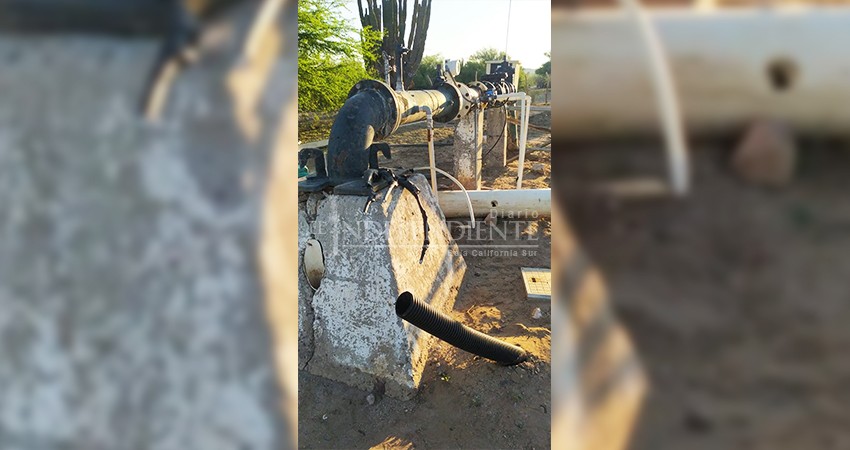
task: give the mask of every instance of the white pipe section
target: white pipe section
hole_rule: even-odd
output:
[[[499,217],[511,217],[521,219],[526,218],[551,217],[551,189],[510,189],[508,190],[480,190],[463,193],[456,191],[443,191],[440,200],[440,206],[445,217],[464,217],[470,207],[475,217],[481,217],[495,211]]]
[[[469,215],[470,215],[470,222],[471,228],[475,229],[475,222],[473,206],[469,196],[468,192],[462,184],[454,177],[448,173],[432,165],[433,166],[427,167],[420,167],[412,169],[414,170],[424,170],[428,169],[439,172],[448,178],[461,188],[463,194],[465,195],[467,203]],[[457,191],[444,191],[444,194],[448,194]],[[435,195],[436,193],[436,189],[434,189]],[[439,203],[439,197],[438,200]],[[442,210],[442,204],[441,207]]]
[[[284,0],[264,0],[258,8],[255,16],[243,45],[241,55],[241,62],[246,63],[254,60],[261,42],[263,38],[270,29],[273,24],[275,19],[279,16],[284,3]]]
[[[522,189],[522,182],[523,176],[528,126],[528,122],[530,114],[530,109],[532,98],[524,92],[516,92],[518,93],[503,94],[495,97],[500,100],[519,100],[521,113],[520,122],[520,131],[519,154],[517,182],[517,189]]]
[[[847,57],[847,44],[850,40],[850,8],[835,6],[778,5],[773,7],[721,8],[714,11],[697,11],[679,8],[651,9],[653,22],[663,43],[675,77],[683,120],[689,136],[711,137],[738,135],[757,118],[783,122],[797,133],[809,136],[850,137],[850,64]],[[658,124],[653,109],[646,107],[646,99],[652,99],[652,83],[646,70],[633,70],[642,64],[640,42],[628,38],[634,34],[633,25],[621,10],[584,10],[566,14],[553,13],[553,41],[562,45],[553,45],[553,83],[570,101],[553,102],[553,134],[557,140],[648,135]]]
[[[666,151],[672,194],[681,196],[686,194],[689,188],[689,163],[685,144],[683,127],[670,68],[661,42],[647,14],[640,5],[639,0],[620,0],[620,4],[628,13],[636,24],[646,48],[649,60],[657,106],[660,110],[661,117],[666,146]]]
[[[551,106],[532,106],[528,109],[532,112],[551,112]],[[518,107],[512,106],[506,107],[507,110],[517,111],[522,110]]]
[[[518,170],[517,185],[517,189],[522,189],[522,183],[524,171],[524,167],[526,148],[527,143],[528,125],[530,117],[530,108],[532,100],[531,96],[525,95],[524,101],[525,111],[521,120],[522,124],[520,135]]]

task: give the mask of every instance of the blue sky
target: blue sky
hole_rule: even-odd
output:
[[[512,58],[520,60],[524,68],[534,69],[538,67],[548,60],[543,53],[550,51],[551,45],[551,7],[550,0],[433,0],[430,25],[426,42],[425,55],[440,54],[445,58],[458,59],[466,59],[473,53],[481,48],[492,47],[503,50],[505,46],[507,30],[508,53]],[[356,0],[349,2],[346,18],[359,29],[360,24]],[[508,19],[509,1],[510,3],[510,27],[508,32]],[[411,14],[414,0],[408,0]]]

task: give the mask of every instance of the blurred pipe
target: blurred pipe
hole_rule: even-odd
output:
[[[552,417],[551,441],[553,450],[626,450],[633,447],[632,439],[649,386],[649,381],[627,331],[617,317],[604,277],[582,248],[564,213],[557,201],[551,219],[552,241],[552,331],[551,362],[553,367],[551,385]]]
[[[675,195],[685,195],[689,187],[689,162],[685,144],[683,127],[670,68],[661,42],[646,12],[640,5],[639,0],[620,0],[621,6],[625,9],[637,26],[644,44],[652,77],[656,107],[660,109],[662,128],[664,135],[671,192]]]
[[[256,13],[251,27],[243,44],[242,53],[242,63],[247,63],[253,59],[258,51],[262,40],[265,35],[272,30],[276,19],[279,15],[284,4],[284,0],[262,0],[261,4]]]
[[[844,57],[850,34],[850,9],[841,7],[816,9],[799,6],[792,9],[745,9],[706,11],[683,9],[653,10],[653,22],[665,47],[680,98],[682,115],[690,136],[714,136],[738,133],[755,119],[762,118],[783,122],[804,134],[846,136],[850,130],[850,110],[844,106],[850,102],[850,65]],[[562,140],[612,137],[650,136],[658,126],[656,116],[646,105],[652,95],[650,73],[632,69],[643,63],[639,43],[635,42],[633,29],[628,17],[617,11],[596,11],[565,14],[559,11],[553,14],[553,41],[563,45],[553,45],[553,59],[556,66],[554,83],[564,101],[553,102],[554,138]]]
[[[180,72],[183,63],[176,59],[162,59],[157,62],[150,75],[143,95],[141,108],[143,117],[150,122],[155,122],[160,118],[167,102],[172,87]]]

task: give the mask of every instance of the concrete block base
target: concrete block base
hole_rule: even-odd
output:
[[[484,112],[484,124],[483,163],[484,167],[489,167],[504,168],[507,164],[507,143],[508,139],[507,122],[507,112],[505,107],[489,109]]]
[[[454,161],[454,175],[467,190],[480,190],[482,185],[482,161],[483,133],[484,115],[480,110],[476,109],[460,118],[455,131],[453,149]]]
[[[422,218],[414,195],[397,187],[383,203],[375,201],[364,215],[365,197],[331,195],[327,197],[315,195],[301,201],[299,212],[299,266],[301,266],[306,239],[315,238],[321,243],[325,262],[325,274],[318,289],[314,292],[302,273],[299,278],[299,362],[303,370],[366,390],[372,390],[377,383],[384,383],[386,395],[407,400],[416,392],[433,338],[399,319],[394,310],[395,299],[401,292],[409,291],[442,311],[451,311],[466,268],[465,263],[444,222],[444,218],[424,176],[416,175],[411,179],[421,190],[420,197],[427,214],[430,244],[421,263],[420,256],[424,236]]]

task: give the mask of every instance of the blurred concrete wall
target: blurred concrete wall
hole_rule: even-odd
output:
[[[0,36],[0,414],[0,448],[33,449],[268,449],[289,447],[294,441],[294,379],[284,370],[289,330],[294,350],[296,327],[294,295],[288,318],[284,296],[295,283],[295,253],[275,235],[289,232],[286,213],[275,206],[288,192],[282,164],[295,144],[295,50],[293,17],[274,21],[254,58],[237,57],[257,5],[235,11],[206,31],[202,61],[179,77],[161,123],[146,124],[138,111],[138,96],[156,52],[156,41],[76,36]]]

